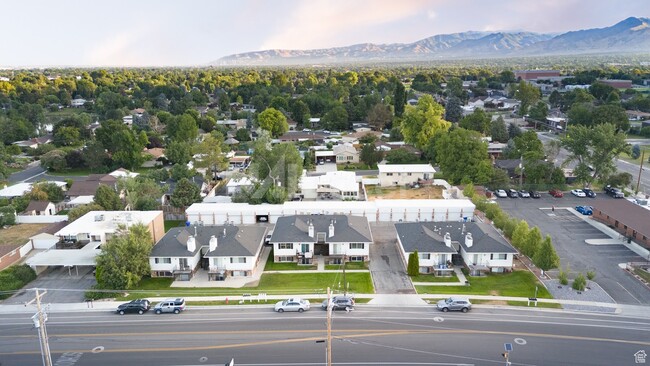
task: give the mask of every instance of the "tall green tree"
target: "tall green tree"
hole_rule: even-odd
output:
[[[343,105],[338,105],[333,108],[324,114],[321,120],[321,126],[325,129],[336,131],[344,131],[348,129],[348,124],[349,114]]]
[[[172,140],[189,142],[195,140],[198,136],[198,122],[191,114],[185,113],[183,115],[170,117],[166,124],[166,132],[168,137]]]
[[[407,266],[407,271],[409,276],[415,276],[419,275],[419,255],[417,250],[415,250],[415,251],[409,254],[409,256]]]
[[[98,187],[94,197],[94,202],[99,205],[103,207],[106,211],[116,211],[123,210],[124,206],[118,194],[112,187],[103,184]]]
[[[475,109],[473,113],[462,118],[459,123],[459,126],[466,129],[476,131],[482,134],[486,134],[489,132],[491,120],[490,116],[486,114],[483,109],[477,108],[479,109]]]
[[[523,220],[520,220],[512,234],[511,241],[512,244],[521,251],[523,252],[523,248],[525,247],[527,238],[528,238],[528,234],[530,230],[527,222]]]
[[[522,116],[526,115],[530,106],[534,105],[541,97],[541,93],[539,89],[533,85],[527,82],[522,80],[518,85],[515,94],[515,98],[520,101],[520,105],[518,111],[519,115]]]
[[[537,226],[535,226],[529,231],[524,241],[524,246],[521,248],[525,255],[532,259],[539,249],[541,245],[542,241],[542,236],[541,232]]]
[[[204,137],[203,141],[197,146],[197,153],[200,154],[201,158],[196,160],[194,164],[197,168],[207,168],[209,172],[207,173],[221,171],[227,168],[228,163],[225,157],[222,153],[224,147],[223,142],[223,137],[219,132],[213,131],[212,133]],[[246,131],[244,128],[239,131]]]
[[[546,103],[542,101],[539,101],[531,107],[529,111],[529,117],[534,120],[543,122],[546,120],[548,113],[548,107]]]
[[[126,290],[136,287],[140,282],[143,277],[150,274],[149,255],[154,244],[150,233],[145,225],[141,224],[136,224],[127,228],[121,228],[119,232],[107,241],[102,247],[102,251],[96,258],[96,276],[99,287],[103,289]]]
[[[380,161],[382,157],[382,153],[376,150],[375,145],[371,143],[363,144],[360,154],[360,161],[372,168]]]
[[[190,162],[192,158],[191,143],[184,141],[180,141],[172,140],[167,146],[165,150],[165,157],[173,164],[186,164]]]
[[[105,210],[103,207],[95,203],[90,203],[92,204],[87,204],[78,206],[72,209],[68,213],[68,222],[72,222],[88,213],[92,211],[101,211]]]
[[[458,97],[449,97],[445,105],[445,110],[444,119],[450,122],[459,122],[462,117],[462,113],[461,102]]]
[[[605,180],[616,171],[615,159],[623,152],[630,152],[630,145],[625,141],[626,137],[624,133],[617,131],[614,125],[610,124],[602,124],[591,127],[579,125],[568,126],[567,134],[561,139],[563,147],[569,152],[565,165],[573,161],[577,162],[574,173],[578,181],[590,184],[595,180]]]
[[[544,155],[544,148],[543,144],[539,139],[536,132],[532,130],[530,130],[514,138],[515,150],[513,153],[516,154],[513,158],[523,157],[525,161],[526,160],[538,160],[543,159]]]
[[[407,101],[407,96],[405,88],[401,81],[397,80],[396,83],[393,101],[394,105],[395,115],[401,117],[405,110],[405,106]]]
[[[484,184],[490,181],[492,170],[492,166],[487,153],[487,144],[482,140],[479,133],[460,128],[457,128],[445,134],[440,135],[435,142],[435,151],[436,159],[440,167],[448,179],[453,184],[458,184],[463,180],[472,182],[476,184]]]
[[[183,178],[177,182],[176,186],[173,191],[170,200],[171,205],[178,208],[190,206],[192,203],[200,202],[201,198],[200,193],[200,188],[187,178]]]
[[[542,270],[547,271],[551,269],[558,268],[560,264],[560,260],[552,244],[551,236],[546,235],[539,248],[536,252],[533,258],[533,263]]]
[[[292,110],[292,119],[302,126],[307,125],[311,116],[309,108],[307,104],[301,100],[297,100],[293,105]]]
[[[278,137],[287,132],[288,130],[288,124],[285,116],[278,110],[274,108],[268,108],[259,114],[258,119],[259,127],[267,131],[274,137]]]
[[[506,143],[509,139],[508,131],[504,120],[502,116],[499,116],[496,120],[492,121],[490,127],[490,134],[492,138],[492,141],[497,142]]]
[[[66,153],[62,150],[56,149],[49,152],[41,156],[41,166],[46,169],[53,171],[64,171],[67,167],[66,158]]]
[[[367,120],[369,125],[375,129],[375,130],[382,131],[386,125],[392,121],[392,113],[389,106],[387,106],[382,103],[377,103],[368,111]]]
[[[400,125],[400,129],[405,141],[409,143],[414,144],[417,148],[421,149],[425,148],[430,141],[437,133],[447,131],[451,125],[451,123],[442,119],[444,111],[443,107],[439,104],[429,95],[424,95],[418,101],[417,106],[407,106]]]

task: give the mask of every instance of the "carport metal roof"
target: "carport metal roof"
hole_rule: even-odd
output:
[[[99,249],[81,250],[73,249],[51,249],[43,252],[39,253],[28,259],[26,263],[31,266],[63,266],[67,267],[76,266],[94,266],[96,263],[95,257],[102,251]]]

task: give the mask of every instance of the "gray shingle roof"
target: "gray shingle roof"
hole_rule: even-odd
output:
[[[299,242],[312,243],[316,242],[316,238],[310,237],[308,233],[309,222],[313,223],[315,236],[319,233],[326,233],[326,243],[372,242],[372,237],[367,218],[358,216],[332,215],[296,215],[279,217],[277,221],[270,241],[271,243],[292,242]],[[332,222],[334,226],[334,236],[329,237],[329,226]]]
[[[419,252],[442,253],[455,253],[456,251],[445,246],[443,237],[447,232],[450,233],[452,243],[457,242],[467,253],[516,253],[517,251],[491,226],[487,224],[474,222],[418,222],[416,223],[396,223],[395,226],[403,246],[406,252],[412,252],[417,249]],[[472,233],[473,245],[468,248],[465,244],[465,237],[467,232]],[[463,226],[466,230],[463,234]]]
[[[202,247],[206,247],[204,251],[206,257],[237,256],[254,256],[262,245],[266,231],[266,227],[254,226],[193,226],[187,227],[173,228],[154,246],[150,255],[152,257],[193,257]],[[186,245],[189,236],[195,236],[196,248],[193,252],[188,251]],[[218,242],[217,249],[212,252],[208,252],[209,248],[209,241],[212,235],[216,237]],[[224,237],[224,227],[226,231]]]

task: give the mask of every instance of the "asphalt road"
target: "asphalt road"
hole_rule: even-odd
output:
[[[513,365],[634,365],[636,352],[650,350],[650,320],[610,315],[595,315],[523,309],[474,308],[470,313],[441,313],[429,306],[408,308],[374,307],[360,305],[350,313],[336,312],[333,317],[332,360],[335,365],[504,365],[504,343],[514,346],[508,357]],[[179,315],[156,315],[151,313],[121,316],[109,313],[68,313],[50,314],[47,327],[54,366],[181,365],[222,365],[234,357],[235,365],[325,365],[325,343],[318,342],[326,339],[325,312],[317,308],[304,313],[273,313],[270,307],[253,309],[190,309]],[[29,315],[0,315],[0,362],[4,366],[41,365],[38,339]]]
[[[552,238],[554,246],[560,258],[562,268],[566,268],[567,263],[573,273],[581,272],[585,274],[587,270],[594,270],[596,274],[595,280],[617,303],[628,304],[650,304],[650,291],[619,267],[619,263],[625,263],[631,261],[645,261],[623,245],[587,245],[584,239],[610,238],[563,208],[589,204],[592,199],[574,197],[568,191],[563,198],[554,198],[543,191],[540,199],[522,198],[503,198],[497,200],[499,206],[512,216],[525,220],[532,226],[538,226],[544,235],[549,234]],[[602,193],[598,191],[598,199],[613,199]],[[556,206],[555,213],[550,209]],[[552,274],[558,274],[556,269]]]
[[[370,247],[370,257],[369,266],[372,276],[375,292],[379,294],[412,294],[416,293],[408,275],[397,244],[397,238],[395,228],[392,223],[372,223],[371,227],[373,238],[373,243]]]
[[[44,180],[49,181],[65,181],[66,179],[70,179],[74,181],[86,179],[86,176],[59,176],[48,174],[46,170],[40,166],[40,162],[36,162],[35,164],[19,172],[11,174],[8,180],[11,183],[23,183],[21,182],[31,183],[40,181]]]

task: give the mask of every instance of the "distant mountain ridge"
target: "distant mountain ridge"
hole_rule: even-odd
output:
[[[514,57],[519,56],[536,56],[646,52],[650,53],[650,18],[630,17],[610,27],[573,31],[557,35],[526,32],[482,32],[472,31],[450,34],[436,35],[411,43],[377,44],[365,43],[342,47],[306,50],[270,50],[249,52],[226,56],[209,64],[217,66],[278,65],[292,65],[321,63],[422,61],[431,60]]]

